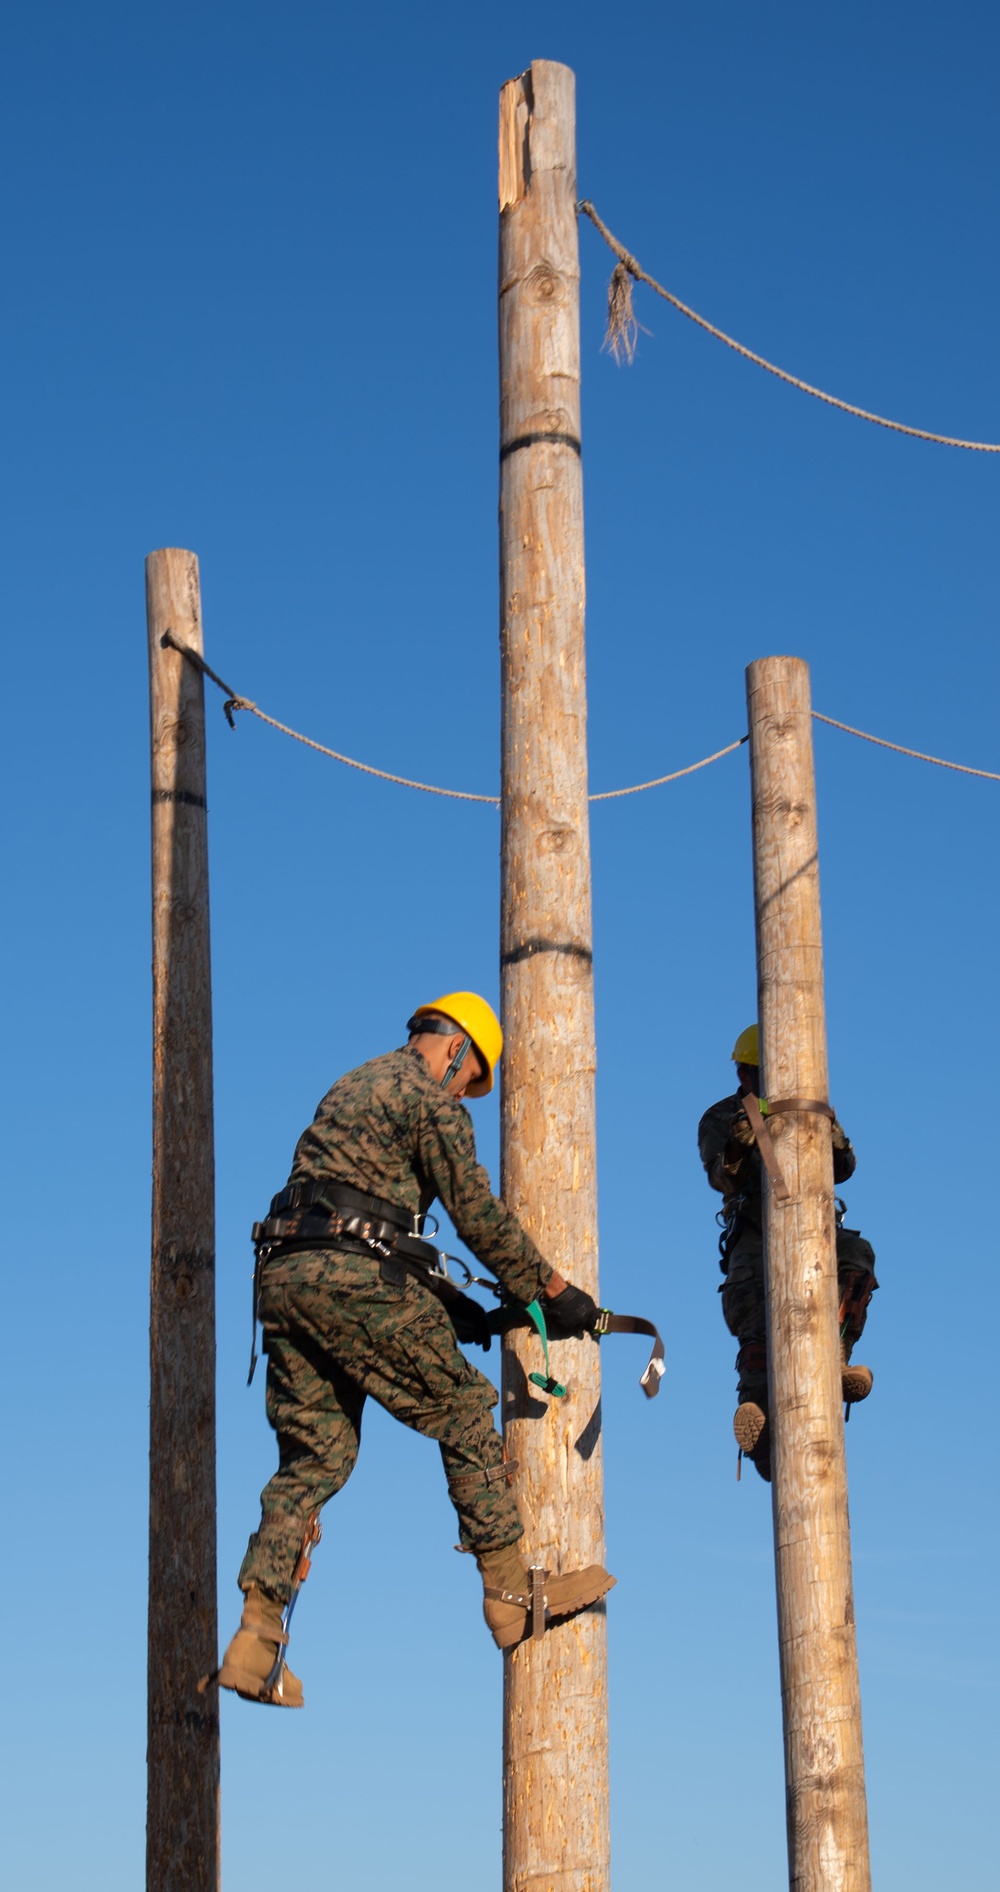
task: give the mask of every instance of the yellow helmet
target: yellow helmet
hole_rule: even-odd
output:
[[[420,1029],[416,1022],[425,1014],[439,1014],[451,1020],[467,1034],[483,1068],[483,1076],[468,1086],[467,1093],[471,1098],[488,1094],[493,1088],[495,1068],[502,1054],[503,1040],[500,1024],[491,1006],[479,995],[468,991],[449,993],[434,1001],[417,1007],[409,1024],[411,1030]]]
[[[732,1053],[732,1062],[754,1068],[760,1064],[759,1046],[759,1025],[755,1022],[744,1030],[738,1037]]]

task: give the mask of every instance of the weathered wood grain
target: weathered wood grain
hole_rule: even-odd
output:
[[[768,1119],[790,1197],[782,1202],[765,1183],[765,1237],[776,1576],[785,1751],[790,1886],[794,1892],[871,1892],[841,1390],[832,1157],[829,1119],[816,1114],[796,1113]],[[828,1084],[815,787],[808,667],[799,658],[775,657],[753,662],[747,669],[762,1086],[765,1097],[828,1100]]]
[[[197,558],[185,550],[154,551],[146,561],[151,723],[153,990],[153,1175],[150,1354],[150,1448],[147,1892],[217,1892],[219,1881],[219,1718],[217,1693],[197,1694],[197,1679],[216,1667],[218,1642],[216,1588],[214,1175],[212,1056],[204,701],[202,677],[177,652],[160,644],[166,629],[199,652],[203,650]]]
[[[585,598],[580,408],[579,281],[576,202],[574,74],[563,65],[539,60],[500,93],[500,533],[502,694],[502,1004],[506,1046],[502,1070],[502,1188],[549,1260],[568,1277],[598,1296],[594,1031],[586,745]],[[505,1656],[504,1757],[504,1892],[605,1892],[609,1882],[606,1627],[603,1611],[592,1611]],[[517,1481],[528,1559],[556,1571],[604,1560],[599,1350],[588,1340],[553,1347],[553,1370],[571,1389],[567,1401],[546,1400],[526,1379],[540,1365],[538,1339],[517,1335],[505,1342],[503,1401],[506,1438],[522,1469]]]

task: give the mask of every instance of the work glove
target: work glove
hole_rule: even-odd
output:
[[[755,1142],[755,1133],[745,1112],[741,1111],[734,1120],[730,1132],[729,1142],[745,1149],[752,1147]]]
[[[543,1295],[541,1303],[549,1336],[555,1339],[579,1337],[593,1329],[600,1312],[598,1305],[587,1292],[569,1283],[559,1294],[552,1298]]]
[[[492,1337],[486,1309],[470,1295],[460,1293],[447,1301],[447,1311],[457,1338],[461,1343],[481,1345],[488,1352],[490,1348]]]

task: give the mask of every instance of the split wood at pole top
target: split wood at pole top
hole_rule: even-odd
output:
[[[219,1884],[219,1716],[217,1691],[199,1696],[196,1682],[217,1664],[215,1429],[215,1302],[213,1105],[204,696],[202,676],[161,638],[168,630],[201,654],[203,647],[197,558],[189,551],[168,549],[151,553],[146,562],[151,734],[153,994],[153,1181],[151,1269],[147,1892],[216,1892]]]
[[[775,1557],[784,1736],[790,1884],[795,1892],[871,1892],[842,1401],[831,1133],[827,1116],[799,1110],[767,1119],[789,1196],[780,1201],[765,1174],[764,1209]],[[755,661],[747,669],[762,1092],[770,1100],[829,1101],[809,667],[799,658],[775,657]]]
[[[499,160],[500,531],[502,698],[502,872],[501,972],[504,1045],[501,1117],[503,1194],[554,1267],[599,1299],[595,1149],[595,1071],[584,629],[585,595],[580,416],[579,279],[576,196],[574,74],[562,64],[539,60],[500,93]],[[504,1892],[607,1892],[608,1870],[606,1617],[601,1605],[505,1656],[504,1739]],[[548,1400],[527,1382],[539,1362],[538,1338],[519,1333],[506,1339],[502,1371],[505,1441],[521,1467],[515,1486],[524,1522],[527,1560],[557,1571],[605,1561],[598,1347],[588,1339],[555,1345],[552,1372],[570,1387],[567,1401]]]

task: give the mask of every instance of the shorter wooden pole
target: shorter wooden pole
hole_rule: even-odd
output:
[[[220,1737],[217,1693],[197,1694],[198,1679],[216,1667],[218,1642],[216,1583],[214,1157],[204,696],[202,676],[162,639],[167,629],[200,654],[203,650],[197,558],[188,551],[169,549],[151,553],[146,562],[151,728],[153,983],[153,1177],[150,1350],[150,1448],[147,1892],[216,1892],[220,1881],[219,1824]]]
[[[832,1153],[829,1117],[814,1111],[791,1111],[767,1118],[787,1194],[782,1197],[765,1174],[764,1207],[773,1508],[786,1778],[789,1878],[793,1892],[871,1892],[842,1405]],[[799,658],[777,657],[754,662],[747,669],[762,1089],[768,1100],[829,1101],[809,669]]]

